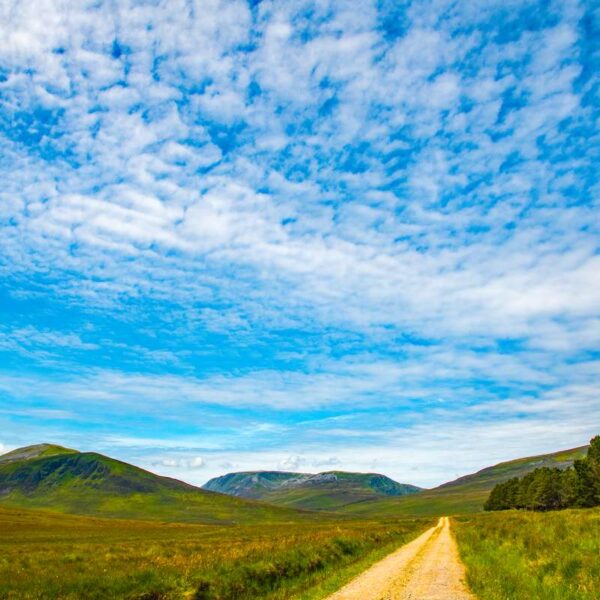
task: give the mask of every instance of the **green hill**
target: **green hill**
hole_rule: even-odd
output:
[[[432,516],[479,512],[494,485],[544,466],[566,468],[577,458],[586,456],[587,446],[559,452],[504,462],[429,490],[398,483],[380,474],[335,471],[313,474],[260,471],[229,474],[209,481],[202,489],[171,478],[162,477],[129,464],[92,452],[82,453],[55,445],[42,444],[14,450],[0,457],[0,505],[27,508],[41,508],[69,513],[113,517],[199,523],[235,523],[284,522],[319,518],[316,514],[305,511],[329,511],[357,517]]]
[[[534,456],[501,463],[429,490],[424,490],[416,494],[399,498],[389,498],[366,501],[360,504],[349,505],[341,509],[346,513],[364,516],[393,516],[426,516],[465,514],[483,511],[483,505],[491,490],[496,484],[514,477],[519,477],[539,467],[551,467],[566,468],[572,465],[575,459],[585,457],[588,446],[583,446],[550,454]]]
[[[251,471],[249,472],[232,473],[211,480],[204,485],[205,489],[242,497],[258,499],[276,505],[319,511],[334,511],[351,504],[387,497],[399,497],[419,492],[421,488],[406,484],[399,483],[383,475],[372,473],[354,473],[339,471],[333,471],[316,474],[296,473],[273,471]]]
[[[211,523],[242,523],[296,520],[310,516],[287,509],[207,491],[174,479],[160,476],[123,462],[92,452],[82,453],[57,446],[43,444],[19,449],[0,457],[0,504],[25,508],[43,508],[69,513],[126,518],[158,519],[168,521]]]

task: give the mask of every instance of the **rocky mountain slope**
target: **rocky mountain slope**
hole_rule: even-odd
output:
[[[241,497],[259,499],[273,504],[312,510],[336,510],[343,506],[384,497],[398,497],[419,492],[421,488],[407,484],[399,483],[383,475],[374,473],[356,473],[340,471],[332,471],[315,474],[272,471],[252,471],[246,472],[232,473],[212,479],[203,486],[205,489]]]

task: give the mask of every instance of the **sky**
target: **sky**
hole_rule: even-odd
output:
[[[520,0],[308,2],[157,0],[3,0],[0,11],[0,451],[43,441],[106,454],[196,484],[229,471],[257,469],[377,471],[407,483],[432,486],[502,460],[582,445],[600,431],[600,98],[600,10],[593,0],[525,1]]]

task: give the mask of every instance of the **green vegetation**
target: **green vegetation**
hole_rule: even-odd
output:
[[[339,471],[333,471],[316,474],[291,473],[274,471],[253,471],[249,472],[232,473],[210,480],[203,488],[210,490],[242,497],[259,499],[272,504],[317,511],[334,511],[344,506],[385,497],[397,497],[417,493],[421,488],[406,484],[399,483],[383,475],[372,473],[354,473]]]
[[[432,524],[431,520],[377,521],[347,521],[324,520],[304,523],[247,525],[231,527],[102,519],[39,511],[0,508],[0,599],[135,599],[140,600],[199,599],[240,600],[249,599],[318,598],[319,594],[343,583],[370,562],[415,537]]]
[[[573,467],[563,469],[543,467],[538,468],[521,478],[512,478],[495,486],[484,506],[485,510],[505,510],[513,508],[522,508],[530,510],[552,510],[573,507],[590,507],[600,505],[600,435],[591,440],[587,457],[576,460]]]
[[[587,451],[587,446],[578,448],[505,462],[482,470],[474,474],[468,475],[430,490],[426,490],[413,495],[396,498],[384,498],[345,506],[340,510],[347,514],[366,517],[370,515],[391,516],[433,516],[469,514],[481,512],[491,490],[496,484],[525,474],[540,467],[568,468],[576,460],[584,457]]]
[[[600,438],[593,439],[588,458],[584,448],[503,463],[436,488],[407,496],[394,496],[394,481],[376,475],[335,472],[301,485],[287,485],[291,478],[280,476],[262,496],[279,495],[279,503],[315,508],[323,512],[302,511],[207,491],[95,453],[81,453],[57,446],[41,445],[17,450],[0,458],[0,599],[90,598],[144,600],[186,600],[281,599],[319,600],[375,561],[433,524],[433,518],[397,519],[402,514],[425,515],[480,513],[490,490],[507,481],[530,481],[535,490],[554,490],[554,478],[576,477],[569,490],[580,493],[582,480],[593,485],[580,503],[597,501],[600,457]],[[599,569],[600,510],[588,509],[555,513],[513,512],[474,514],[457,518],[457,540],[468,570],[469,583],[482,600],[540,599],[551,600],[598,598],[600,575]],[[542,486],[538,481],[541,472],[545,478]]]
[[[81,453],[71,450],[57,451],[57,447],[50,447],[41,445],[17,450],[0,460],[0,505],[29,508],[47,508],[69,513],[126,518],[137,518],[200,523],[244,523],[284,521],[317,518],[309,514],[209,492],[170,478],[163,477],[96,453]]]
[[[306,479],[296,484],[299,474],[274,472],[255,472],[231,474],[220,479],[212,488],[230,493],[259,497],[269,504],[209,492],[175,480],[158,476],[128,464],[94,453],[81,453],[56,446],[40,445],[18,450],[0,457],[0,504],[29,508],[47,508],[75,514],[202,523],[250,523],[320,519],[319,515],[291,510],[330,511],[352,518],[453,515],[480,512],[494,485],[542,467],[568,468],[576,460],[585,456],[587,447],[506,462],[480,471],[434,489],[406,494],[417,489],[376,474],[334,472],[317,475],[301,475]]]
[[[261,472],[234,473],[214,480],[208,488],[238,495],[259,498],[266,502],[282,506],[321,511],[333,511],[357,517],[384,516],[431,516],[468,514],[482,511],[490,492],[496,484],[525,474],[537,468],[543,467],[564,469],[572,465],[574,461],[585,456],[588,447],[581,447],[554,453],[519,459],[498,464],[430,490],[420,490],[413,486],[406,486],[385,478],[397,486],[412,488],[404,491],[389,489],[385,492],[385,487],[389,483],[376,480],[377,475],[335,472],[338,476],[337,481],[323,481],[311,485],[308,480],[300,485],[290,484],[302,474],[295,473]]]
[[[460,553],[467,569],[467,581],[479,600],[596,600],[600,595],[600,509],[586,509],[544,513],[513,511],[498,513],[490,513],[457,518],[454,527]]]

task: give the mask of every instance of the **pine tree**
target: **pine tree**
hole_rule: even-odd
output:
[[[600,505],[600,435],[591,439],[587,457],[575,461],[573,467],[563,470],[545,467],[533,470],[521,478],[514,478],[494,486],[487,501],[484,506],[484,510],[504,510],[512,508],[522,508],[530,510],[551,510],[570,507],[591,507]]]
[[[574,466],[577,476],[577,493],[576,506],[581,507],[592,507],[596,505],[596,496],[593,483],[592,471],[590,467],[590,461],[586,459],[575,460]]]
[[[577,485],[578,479],[577,474],[574,468],[568,468],[562,472],[560,486],[560,502],[561,508],[571,507],[576,505],[577,497]]]
[[[590,482],[594,491],[594,505],[600,505],[600,436],[595,436],[590,443],[590,447],[588,451],[587,460],[589,463],[589,472]]]

